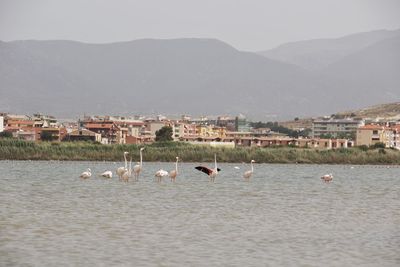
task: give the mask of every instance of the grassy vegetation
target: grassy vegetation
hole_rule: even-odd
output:
[[[185,162],[208,162],[213,161],[213,154],[217,153],[219,162],[248,162],[253,159],[260,163],[282,163],[347,164],[400,164],[400,152],[396,150],[379,148],[373,149],[358,148],[331,150],[321,150],[301,148],[282,147],[270,148],[212,148],[208,146],[196,146],[185,143],[173,142],[168,142],[164,143],[155,143],[151,145],[147,145],[143,155],[145,161],[174,161],[177,155]],[[103,145],[86,142],[45,142],[37,143],[19,140],[4,138],[0,140],[0,160],[56,160],[119,161],[123,160],[123,151],[129,151],[133,157],[134,162],[139,159],[139,146],[135,145]]]

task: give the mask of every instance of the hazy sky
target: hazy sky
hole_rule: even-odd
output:
[[[316,38],[339,37],[347,34],[378,29],[400,29],[400,0],[246,0],[129,0],[0,0],[0,40],[7,41],[25,39],[65,39],[96,43],[123,41],[144,38],[180,38],[185,37],[216,38],[226,42],[239,49],[252,51],[268,49],[285,42]]]

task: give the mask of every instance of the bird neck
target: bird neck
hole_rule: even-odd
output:
[[[175,166],[175,171],[178,172],[178,161],[177,159]]]
[[[142,151],[140,151],[140,167],[142,167]]]
[[[253,162],[251,162],[251,172],[253,172]]]
[[[127,166],[127,161],[125,153],[124,154],[125,168],[126,170]]]

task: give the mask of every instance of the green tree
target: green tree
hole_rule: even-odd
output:
[[[379,149],[377,148],[382,149],[383,149],[387,146],[382,142],[378,142],[370,146],[371,149]]]
[[[5,131],[4,132],[0,132],[0,138],[12,138],[13,137],[11,132]]]
[[[173,130],[172,127],[168,126],[165,126],[160,129],[161,130],[156,131],[156,139],[155,139],[157,142],[173,141],[172,134],[173,134]]]

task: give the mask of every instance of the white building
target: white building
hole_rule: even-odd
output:
[[[0,132],[3,132],[4,130],[4,117],[2,116],[0,116]]]

